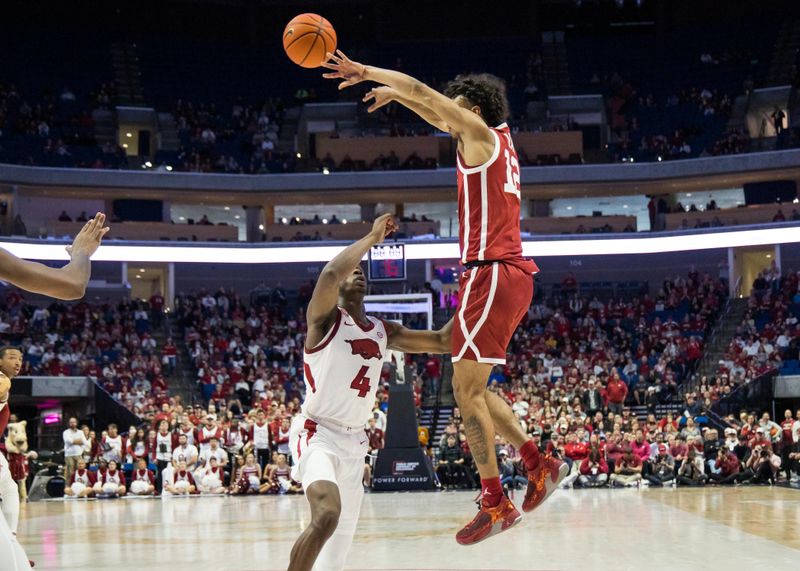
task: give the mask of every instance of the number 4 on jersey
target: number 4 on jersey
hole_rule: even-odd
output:
[[[358,397],[365,398],[371,389],[370,380],[365,376],[369,369],[367,366],[362,366],[356,376],[351,383],[350,388],[354,390],[358,391]]]

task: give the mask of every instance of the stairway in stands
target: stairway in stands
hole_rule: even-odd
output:
[[[185,405],[201,402],[201,396],[197,388],[195,372],[188,350],[182,340],[183,336],[178,325],[169,316],[165,316],[160,338],[153,334],[161,348],[167,337],[172,337],[173,341],[178,349],[176,370],[170,375],[165,377],[171,395],[179,395]]]
[[[563,31],[548,31],[542,33],[542,60],[547,90],[548,95],[566,95],[571,94],[569,69],[568,64],[567,53]]]
[[[677,417],[683,412],[684,408],[682,404],[683,403],[676,402],[672,403],[668,403],[660,405],[657,405],[655,413],[657,419],[664,417],[667,413],[671,413]],[[634,405],[629,407],[632,413],[640,422],[640,423],[645,421],[648,414],[647,407],[644,405]]]
[[[741,324],[747,310],[748,298],[731,299],[728,311],[722,315],[704,350],[704,354],[697,371],[697,377],[710,376],[715,374],[720,360],[726,353],[737,327]]]
[[[787,20],[782,25],[774,45],[773,55],[767,80],[767,85],[774,86],[791,84],[797,71],[796,62],[796,54],[799,47],[800,49],[800,20]]]
[[[112,62],[115,74],[115,83],[118,101],[121,105],[143,107],[146,103],[142,86],[140,66],[135,44],[127,43],[114,43],[111,47]]]
[[[422,407],[419,420],[419,426],[427,428],[429,432],[429,446],[433,447],[434,453],[438,452],[438,444],[451,417],[453,412],[453,406],[445,405],[437,407],[432,405]]]

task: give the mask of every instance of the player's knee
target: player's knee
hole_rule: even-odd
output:
[[[484,387],[480,384],[472,382],[469,379],[465,380],[454,380],[453,384],[454,394],[457,401],[462,408],[466,405],[468,406],[471,401],[476,401],[484,398]]]
[[[312,525],[319,534],[329,538],[335,531],[339,523],[340,509],[332,503],[321,505],[317,511],[313,520]]]

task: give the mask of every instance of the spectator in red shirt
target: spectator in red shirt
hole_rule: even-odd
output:
[[[593,488],[605,486],[608,482],[609,467],[598,449],[593,448],[585,459],[581,462],[580,469],[580,475],[577,482],[580,487],[589,488]]]
[[[732,484],[736,482],[741,469],[741,465],[737,455],[724,446],[718,450],[716,461],[716,468],[719,469],[719,473],[710,473],[709,478],[710,482],[721,484]]]
[[[573,273],[569,272],[562,281],[562,292],[566,294],[573,294],[577,292],[578,288],[578,283]]]
[[[634,487],[639,485],[642,479],[642,464],[638,456],[633,453],[628,447],[619,462],[615,467],[615,472],[610,478],[611,484],[623,487]]]
[[[174,344],[172,339],[170,336],[162,349],[162,363],[167,367],[169,375],[176,369],[177,362],[177,348]]]
[[[149,302],[151,313],[151,319],[153,326],[157,328],[160,327],[163,316],[163,311],[165,303],[164,298],[159,291],[150,297]]]
[[[167,421],[168,425],[170,422],[172,417],[170,404],[165,402],[162,406],[162,410],[155,415],[152,422],[153,429],[157,429],[162,421]]]
[[[615,368],[606,388],[606,398],[608,402],[608,410],[617,414],[621,414],[623,411],[624,403],[628,393],[628,386],[617,376]]]
[[[635,435],[636,435],[634,441],[630,443],[631,450],[640,460],[643,463],[647,462],[650,458],[651,448],[649,443],[644,439],[644,433],[641,429],[637,429]]]

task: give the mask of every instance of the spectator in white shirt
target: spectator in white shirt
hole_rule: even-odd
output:
[[[71,417],[68,422],[69,426],[63,433],[63,440],[65,451],[65,481],[70,481],[72,474],[77,468],[78,461],[81,459],[86,441],[86,436],[78,427],[78,422],[75,417]]]
[[[182,462],[184,462],[186,468],[193,471],[198,461],[198,451],[196,446],[188,443],[188,437],[184,434],[180,434],[178,437],[178,445],[173,451],[172,456],[173,462],[176,467]]]

